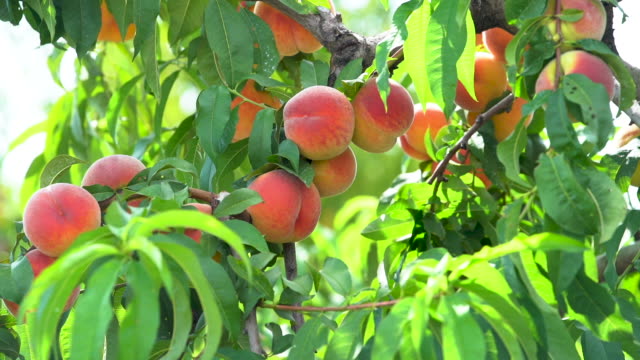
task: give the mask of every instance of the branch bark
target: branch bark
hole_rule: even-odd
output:
[[[296,254],[295,243],[284,243],[283,246],[286,278],[291,281],[295,279],[298,275],[297,268],[297,259]],[[296,332],[303,326],[304,322],[304,318],[302,314],[298,312],[293,313],[292,329]],[[291,306],[301,306],[297,303]]]

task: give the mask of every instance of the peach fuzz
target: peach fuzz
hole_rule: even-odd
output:
[[[482,34],[484,43],[486,47],[494,56],[498,60],[506,64],[505,51],[507,46],[514,36],[507,31],[501,28],[496,27],[485,31]]]
[[[98,228],[101,223],[101,211],[98,203],[88,191],[76,185],[60,183],[50,185],[35,192],[27,202],[24,213],[24,231],[30,242],[46,255],[54,257],[60,256],[73,242],[80,234]]]
[[[207,214],[212,214],[212,210],[211,206],[207,204],[197,203],[188,203],[183,206],[188,206],[195,207],[197,211]],[[195,242],[200,243],[202,235],[202,231],[195,229],[185,229],[184,234],[193,239]]]
[[[521,98],[515,98],[510,110],[497,114],[490,119],[493,123],[495,137],[499,143],[510,136],[523,116],[522,111],[523,106],[528,102]],[[469,112],[467,118],[469,125],[473,125],[479,113]],[[532,119],[532,115],[530,113],[525,121],[525,126],[529,125]]]
[[[34,279],[38,277],[42,271],[53,264],[58,258],[47,256],[38,249],[34,249],[27,252],[25,255],[31,266],[33,273]],[[74,289],[65,306],[64,311],[69,310],[75,302],[80,292],[80,287]],[[15,318],[19,312],[19,305],[9,300],[3,299],[4,302],[8,310],[12,313]]]
[[[137,174],[146,168],[144,164],[139,160],[131,156],[118,154],[104,157],[98,160],[92,164],[84,175],[81,185],[83,186],[100,185],[107,186],[115,190],[125,187]]]
[[[322,48],[322,44],[304,27],[283,13],[269,5],[261,1],[255,4],[254,13],[258,16],[271,27],[275,41],[277,49],[281,57],[294,55],[299,52],[312,53]]]
[[[560,60],[562,71],[564,75],[573,74],[575,73],[585,75],[594,82],[602,84],[606,89],[610,99],[612,99],[614,94],[615,79],[611,70],[605,62],[600,58],[585,51],[579,50],[572,50],[562,54]],[[546,90],[555,89],[556,59],[554,58],[542,70],[536,82],[535,87],[536,93]]]
[[[127,32],[123,40],[123,38],[116,21],[113,15],[109,10],[107,6],[106,2],[102,2],[101,7],[101,28],[97,40],[102,41],[121,42],[124,40],[130,40],[134,36],[136,29],[135,24],[130,24],[127,29]]]
[[[472,111],[483,111],[490,101],[502,95],[507,89],[508,85],[506,71],[503,63],[490,53],[480,52],[476,52],[475,56],[474,71],[474,87],[477,100],[472,99],[470,95],[461,82],[457,82],[455,101],[461,108]]]
[[[250,136],[257,113],[263,109],[263,108],[255,104],[246,101],[241,97],[235,97],[231,104],[232,109],[238,107],[238,115],[239,119],[237,124],[235,133],[232,141],[235,142],[249,137]],[[277,109],[281,108],[281,103],[279,99],[264,91],[257,90],[255,86],[256,85],[254,80],[248,80],[240,93],[245,97],[257,103],[261,103],[272,108]]]
[[[569,9],[577,9],[583,11],[583,16],[576,22],[561,21],[561,30],[563,39],[567,41],[575,41],[583,39],[590,39],[601,40],[605,31],[607,18],[605,10],[600,0],[560,0],[560,7],[562,11]],[[555,0],[549,0],[546,12],[547,15],[555,14],[557,1]],[[557,34],[556,22],[555,20],[548,23],[548,29],[555,38]]]
[[[357,164],[355,154],[349,146],[343,153],[332,159],[316,161],[312,161],[311,165],[315,172],[315,176],[313,182],[317,188],[321,197],[328,197],[340,194],[346,191],[352,184],[356,176],[357,168]]]
[[[389,79],[390,91],[387,98],[387,107],[386,111],[379,92],[375,78],[370,78],[359,91],[353,100],[353,106],[355,114],[355,127],[353,139],[354,144],[366,151],[374,153],[381,153],[390,150],[396,142],[398,137],[405,133],[410,127],[414,117],[413,102],[409,93],[403,86],[394,80]]]
[[[428,130],[433,141],[438,134],[439,130],[448,125],[448,121],[443,112],[439,107],[439,106],[433,103],[427,103],[425,111],[424,109],[423,111],[420,105],[414,105],[414,118],[413,122],[407,131],[404,136],[408,144],[413,149],[424,155],[428,158],[425,142],[425,136]]]
[[[309,187],[296,177],[283,170],[276,170],[261,175],[250,184],[249,188],[259,193],[263,197],[263,202],[252,206],[247,209],[252,218],[252,223],[265,237],[266,241],[274,243],[287,243],[299,241],[310,235],[317,225],[321,210],[321,202],[317,188],[313,184]]]
[[[325,86],[313,86],[303,90],[291,98],[284,106],[283,115],[285,136],[297,144],[302,155],[312,160],[326,160],[337,156],[345,151],[352,139],[354,130],[354,111],[347,97],[338,90]]]

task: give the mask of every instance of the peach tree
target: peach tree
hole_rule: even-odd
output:
[[[12,149],[36,133],[46,133],[45,149],[31,164],[20,193],[25,209],[6,264],[0,264],[0,357],[10,359],[473,359],[477,358],[564,359],[640,358],[639,246],[635,242],[640,226],[635,187],[640,185],[638,139],[640,70],[618,57],[610,19],[627,15],[616,0],[407,0],[395,7],[385,0],[354,16],[372,20],[391,11],[390,23],[365,36],[354,31],[332,0],[130,0],[7,0],[0,2],[0,20],[16,24],[25,20],[52,51],[48,62],[52,78],[59,83],[63,56],[75,56],[76,83],[50,108],[48,118],[13,141]],[[625,113],[633,124],[615,127],[614,120]]]

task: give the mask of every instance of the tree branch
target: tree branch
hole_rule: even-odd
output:
[[[296,254],[295,243],[284,243],[283,247],[285,266],[285,271],[287,280],[293,281],[298,276],[297,269],[297,259]],[[303,326],[304,322],[304,318],[302,314],[294,312],[293,314],[292,329],[296,332]],[[298,303],[291,306],[298,306],[301,304]]]
[[[385,307],[393,306],[402,299],[396,299],[394,300],[379,302],[357,304],[344,306],[334,307],[299,306],[293,305],[270,304],[262,303],[258,305],[259,307],[272,309],[277,310],[289,311],[298,312],[319,312],[346,311],[366,309]]]

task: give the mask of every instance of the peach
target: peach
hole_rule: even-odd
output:
[[[430,157],[426,154],[424,154],[419,151],[411,146],[408,142],[406,134],[403,135],[399,137],[399,142],[402,149],[407,155],[417,160],[421,161],[425,161],[430,159]]]
[[[484,43],[486,47],[494,56],[498,60],[506,64],[505,51],[507,46],[511,40],[515,36],[510,33],[504,29],[495,27],[485,31],[482,34]]]
[[[130,40],[134,36],[136,29],[135,24],[130,24],[127,29],[127,32],[123,40],[123,38],[116,21],[113,15],[109,10],[105,1],[101,5],[101,28],[97,40],[102,41],[121,42],[124,40]]]
[[[322,48],[322,44],[304,27],[283,13],[269,5],[261,1],[255,4],[254,13],[261,18],[264,22],[268,24],[273,33],[277,49],[281,57],[294,55],[299,52],[312,53]]]
[[[455,163],[466,165],[471,165],[471,153],[465,149],[461,149],[451,160]],[[476,168],[474,167],[471,172],[475,178],[479,179],[487,189],[491,187],[492,183],[482,168]]]
[[[59,183],[50,185],[39,190],[31,196],[25,207],[23,224],[25,233],[34,246],[47,255],[54,257],[60,256],[73,242],[80,234],[98,228],[101,223],[101,211],[98,203],[90,193],[81,187],[69,184]]]
[[[353,100],[353,106],[355,114],[355,127],[353,139],[354,144],[366,151],[374,153],[386,152],[394,146],[398,137],[405,133],[410,127],[414,117],[413,102],[409,93],[403,86],[394,80],[389,79],[390,91],[387,98],[387,106],[386,110],[378,89],[375,78],[370,78],[359,91]]]
[[[520,120],[523,116],[522,111],[523,106],[528,102],[521,98],[515,98],[510,110],[498,114],[490,119],[493,121],[495,137],[499,143],[504,140],[512,134]],[[469,111],[467,119],[469,124],[473,125],[479,113]],[[525,121],[525,126],[529,125],[532,119],[532,115],[530,113]]]
[[[312,160],[324,160],[336,157],[345,151],[351,141],[354,130],[354,111],[347,97],[338,90],[325,86],[313,86],[303,90],[294,96],[285,104],[283,113],[285,136],[297,144],[302,155]]]
[[[57,258],[48,256],[37,249],[32,249],[25,254],[32,268],[34,279],[39,276],[42,271],[53,264]],[[78,287],[74,289],[65,306],[64,311],[69,310],[75,302],[81,289]],[[19,305],[11,301],[4,299],[3,300],[8,310],[12,313],[15,318],[19,312]]]
[[[207,204],[197,203],[188,203],[184,205],[187,206],[191,206],[196,208],[196,210],[206,214],[212,214],[212,210],[211,206]],[[185,229],[184,234],[191,238],[199,244],[202,236],[202,231],[195,229]]]
[[[568,41],[576,41],[582,39],[590,39],[601,40],[605,32],[607,19],[605,10],[600,0],[560,0],[560,4],[561,10],[576,9],[583,11],[583,16],[576,22],[561,21],[561,30],[563,38]],[[546,14],[550,15],[555,14],[556,8],[556,0],[549,0]],[[557,28],[556,21],[551,21],[547,26],[553,37],[557,36],[556,32]]]
[[[334,158],[325,160],[312,161],[311,165],[315,172],[313,183],[317,187],[320,197],[328,197],[340,194],[346,191],[352,184],[355,178],[357,170],[357,164],[354,152],[349,146],[343,153]]]
[[[594,82],[602,84],[606,89],[610,99],[613,99],[615,81],[613,73],[606,63],[600,58],[585,51],[579,50],[572,50],[562,54],[560,60],[562,71],[564,75],[575,73],[585,75]],[[535,89],[536,93],[546,90],[555,89],[556,63],[555,58],[547,64],[540,73],[535,85]]]
[[[252,223],[265,237],[266,241],[274,243],[287,243],[299,241],[310,235],[317,225],[321,210],[321,202],[317,188],[313,184],[309,187],[296,177],[283,170],[276,170],[260,175],[250,184],[249,188],[259,193],[263,197],[264,202],[252,206],[247,209],[252,218]]]
[[[472,111],[483,111],[490,101],[502,95],[507,89],[508,85],[506,71],[503,63],[490,53],[480,52],[476,52],[475,56],[474,71],[474,87],[477,101],[472,98],[461,82],[457,82],[455,101],[461,108]]]
[[[235,142],[249,137],[250,136],[257,113],[263,109],[263,108],[255,104],[246,101],[241,97],[236,97],[231,104],[232,109],[238,107],[238,114],[239,118],[234,136],[232,141]],[[257,103],[261,103],[278,110],[281,106],[281,103],[279,99],[264,91],[260,91],[256,89],[254,80],[248,80],[241,91],[243,96]]]
[[[439,131],[449,123],[443,112],[435,103],[428,103],[426,106],[426,110],[422,110],[421,105],[415,105],[414,110],[414,118],[413,122],[407,131],[403,136],[410,147],[424,156],[429,160],[425,144],[425,136],[428,130],[431,138],[434,141]]]
[[[145,165],[139,160],[131,156],[118,154],[104,157],[98,160],[91,165],[85,174],[81,184],[83,186],[100,185],[107,186],[115,190],[125,187],[138,173],[145,169]]]

